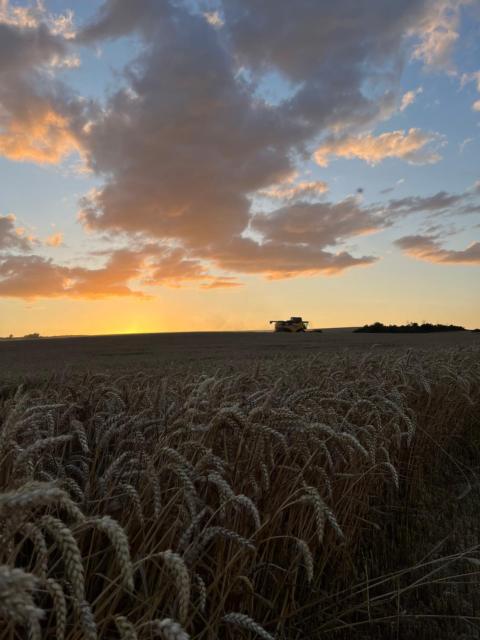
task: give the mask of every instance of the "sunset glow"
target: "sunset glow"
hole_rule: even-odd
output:
[[[43,335],[266,329],[270,318],[300,314],[316,326],[354,326],[378,320],[388,323],[424,321],[480,327],[480,7],[477,0],[385,0],[326,2],[275,0],[70,0],[0,0],[0,336],[39,332]]]

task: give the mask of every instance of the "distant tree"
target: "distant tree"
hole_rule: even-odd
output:
[[[39,333],[31,333],[23,336],[24,338],[29,339],[37,339],[41,337]]]
[[[449,325],[425,323],[419,324],[415,322],[411,322],[405,325],[385,325],[379,322],[375,322],[375,323],[355,329],[354,332],[359,333],[427,333],[440,332],[463,331],[467,330],[464,327],[451,324]]]

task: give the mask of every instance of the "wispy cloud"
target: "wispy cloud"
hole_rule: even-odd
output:
[[[474,140],[475,139],[470,137],[465,139],[459,144],[459,152],[462,154],[467,145],[471,144]]]
[[[62,232],[56,232],[49,236],[45,239],[45,243],[47,246],[54,247],[58,247],[62,245],[64,241],[64,236]]]
[[[295,199],[316,198],[326,193],[329,188],[326,181],[301,181],[295,184],[282,184],[271,187],[262,191],[262,195],[276,199],[293,200]]]
[[[444,138],[437,133],[425,133],[418,129],[411,128],[407,131],[398,130],[381,134],[377,136],[370,134],[333,138],[322,143],[315,152],[315,159],[320,166],[328,166],[331,156],[350,159],[357,158],[374,165],[388,158],[395,158],[404,160],[411,164],[432,164],[441,160],[441,156],[438,151],[439,147],[445,144]]]
[[[409,256],[420,260],[434,263],[449,264],[480,265],[480,242],[472,242],[466,249],[458,250],[444,248],[436,236],[416,235],[411,236],[405,236],[395,241],[395,244]]]
[[[400,111],[403,111],[416,101],[417,96],[424,92],[422,87],[418,87],[417,89],[408,91],[404,94],[403,94],[400,105]]]

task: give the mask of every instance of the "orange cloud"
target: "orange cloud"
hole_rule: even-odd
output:
[[[435,149],[430,148],[431,143],[441,143],[441,137],[435,133],[425,133],[418,129],[411,128],[407,132],[400,130],[384,133],[377,136],[369,134],[358,136],[349,136],[338,139],[333,138],[321,145],[316,151],[314,155],[316,162],[321,166],[326,167],[329,163],[330,155],[349,159],[358,158],[374,165],[387,158],[397,158],[405,160],[411,164],[431,164],[439,161],[441,157]]]
[[[57,232],[46,238],[45,243],[47,246],[54,247],[58,247],[62,245],[64,237],[62,232]]]
[[[69,297],[90,299],[121,296],[129,296],[146,297],[143,292],[131,289],[127,283],[139,276],[139,270],[142,259],[127,252],[115,252],[104,266],[97,269],[90,269],[83,267],[69,267],[57,264],[52,261],[36,255],[24,256],[8,256],[0,262],[0,296],[28,299]]]
[[[322,181],[303,181],[291,186],[285,185],[278,185],[262,191],[262,194],[271,198],[291,200],[298,198],[313,197],[324,194],[328,191],[328,186],[326,182]]]
[[[444,249],[434,236],[411,235],[403,237],[394,242],[400,248],[408,255],[417,259],[434,263],[476,265],[480,265],[480,242],[474,242],[463,250],[450,250]]]
[[[30,161],[45,164],[56,164],[78,147],[72,128],[73,111],[78,115],[81,109],[81,101],[71,97],[65,87],[55,76],[55,69],[61,67],[71,68],[79,64],[78,56],[72,54],[68,43],[73,36],[73,13],[68,11],[62,15],[52,15],[46,9],[43,2],[37,2],[28,7],[22,7],[10,4],[9,0],[0,0],[0,154],[11,160],[20,161]]]
[[[145,286],[160,286],[177,287],[183,284],[193,284],[204,289],[229,288],[243,284],[230,276],[218,276],[210,274],[202,262],[194,259],[186,258],[183,251],[155,245],[147,245],[136,250],[118,249],[109,255],[105,264],[99,268],[73,267],[62,265],[37,255],[22,256],[12,255],[0,257],[0,297],[9,297],[26,299],[49,298],[73,298],[94,299],[130,296],[145,298],[151,297],[142,290],[132,287],[133,282]],[[2,229],[2,218],[0,218],[0,234]]]
[[[79,149],[77,143],[70,130],[68,120],[48,108],[44,113],[32,113],[28,118],[17,119],[13,116],[6,126],[0,130],[0,154],[11,160],[22,161],[30,161],[48,164],[56,164],[72,152]]]
[[[239,281],[232,277],[219,277],[221,278],[212,279],[210,282],[201,284],[200,288],[205,290],[209,290],[223,288],[235,288],[243,285],[243,283]]]
[[[453,49],[459,37],[460,23],[460,11],[462,6],[469,4],[472,0],[436,0],[427,6],[427,11],[411,32],[420,37],[420,41],[413,51],[412,57],[423,61],[426,65],[454,73],[454,65],[452,61]]]

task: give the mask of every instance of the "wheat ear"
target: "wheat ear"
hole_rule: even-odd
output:
[[[15,568],[11,568],[5,565],[0,565],[0,616],[8,620],[11,620],[29,629],[31,640],[41,640],[40,620],[44,615],[43,610],[36,606],[33,599],[32,593],[36,588],[38,584],[38,579],[32,574],[27,573],[21,569]]]
[[[161,636],[166,640],[190,640],[190,636],[186,633],[179,623],[169,618],[161,620],[155,620],[151,623],[154,633]]]
[[[85,585],[84,574],[80,550],[74,537],[71,531],[63,522],[52,516],[45,515],[40,520],[40,525],[46,529],[54,539],[60,550],[64,561],[66,576],[70,583],[74,597],[77,603],[84,601],[85,597]]]
[[[130,622],[129,622],[125,616],[115,616],[114,618],[121,640],[138,640],[138,636],[135,629],[134,625]]]
[[[248,616],[244,614],[240,613],[230,613],[223,616],[222,620],[226,623],[241,627],[250,631],[254,633],[265,640],[275,640],[273,636],[267,632],[264,628]]]
[[[67,606],[64,592],[61,585],[53,579],[49,578],[45,582],[46,587],[49,592],[52,599],[56,617],[56,640],[64,640],[66,631],[67,619]]]
[[[179,618],[182,625],[186,623],[188,615],[188,610],[190,602],[190,598],[191,584],[189,571],[182,557],[178,554],[170,550],[160,553],[169,569],[170,569],[174,576],[178,594],[179,604],[178,610],[179,612]]]
[[[120,571],[123,584],[130,591],[134,591],[134,580],[132,563],[130,553],[128,537],[119,523],[109,516],[103,516],[101,517],[92,519],[88,521],[101,531],[106,534],[115,550],[120,567]]]

